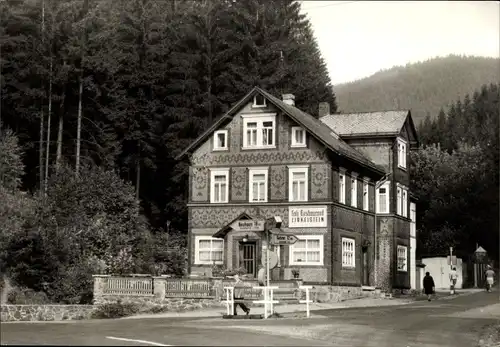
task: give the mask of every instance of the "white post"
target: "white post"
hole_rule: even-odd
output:
[[[308,319],[310,316],[310,309],[309,304],[313,302],[314,301],[310,300],[310,294],[309,289],[313,288],[311,287],[313,286],[299,286],[300,291],[301,290],[305,290],[306,292],[306,300],[299,300],[300,303],[306,303],[306,313]]]
[[[226,292],[226,299],[227,313],[228,315],[232,315],[234,312],[234,294],[233,296],[234,291],[234,287],[224,287],[224,289]]]
[[[270,306],[272,311],[273,308],[272,303],[276,303],[280,302],[278,301],[273,300],[273,291],[274,289],[278,289],[280,287],[270,287],[266,286],[264,287],[254,287],[254,289],[259,289],[264,291],[264,300],[253,301],[253,303],[255,303],[259,304],[264,303],[264,318],[267,319],[268,317],[269,306]]]

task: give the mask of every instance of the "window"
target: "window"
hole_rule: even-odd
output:
[[[291,134],[291,147],[306,147],[306,133],[304,129],[300,127],[292,127]]]
[[[262,115],[256,116],[243,115],[244,122],[243,143],[243,148],[275,148],[275,115],[266,114]]]
[[[368,179],[365,178],[363,182],[363,210],[368,211],[369,209],[369,183]]]
[[[340,169],[339,174],[339,202],[341,203],[345,203],[345,171],[342,169]]]
[[[228,203],[228,192],[229,184],[228,186],[229,178],[229,169],[219,169],[215,170],[211,170],[211,194],[210,192],[211,203]]]
[[[266,99],[260,94],[256,94],[253,99],[253,103],[252,107],[256,108],[265,107],[266,107]]]
[[[262,169],[249,169],[249,181],[250,179],[249,188],[249,202],[267,202],[268,180],[268,171],[267,167]]]
[[[356,207],[357,207],[357,175],[356,173],[352,173],[351,176],[351,206]]]
[[[397,187],[397,213],[398,215],[402,215],[402,189],[401,187]]]
[[[289,167],[289,201],[308,201],[308,166],[295,166],[293,167]]]
[[[214,262],[217,264],[223,264],[223,250],[224,240],[222,239],[214,238],[210,236],[195,236],[195,264],[213,264]]]
[[[405,246],[398,245],[397,248],[397,265],[398,271],[407,271],[407,247]]]
[[[398,143],[398,166],[405,169],[406,167],[406,156],[407,158],[406,149],[406,141],[400,138],[399,137],[397,141]]]
[[[355,267],[355,241],[354,239],[346,238],[342,238],[342,267]]]
[[[299,240],[294,244],[290,246],[290,265],[323,265],[323,235],[296,235]]]
[[[402,194],[402,212],[404,217],[408,217],[408,210],[407,212],[408,207],[407,194],[407,190],[405,189],[403,189]]]
[[[377,190],[377,198],[376,196],[377,202],[377,206],[376,213],[389,213],[389,189],[390,183],[391,182],[387,181]]]
[[[226,130],[219,130],[214,133],[214,150],[227,150],[228,148],[227,139],[228,131]]]

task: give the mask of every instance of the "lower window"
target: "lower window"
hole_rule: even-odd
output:
[[[296,235],[298,239],[295,244],[290,246],[290,265],[323,265],[323,235]]]
[[[398,245],[397,248],[397,265],[398,271],[407,271],[407,247],[405,246]]]
[[[223,264],[223,250],[224,240],[222,239],[214,238],[210,236],[195,236],[195,264]]]

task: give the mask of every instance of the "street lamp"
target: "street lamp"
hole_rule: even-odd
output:
[[[243,241],[242,239],[243,243],[244,243],[248,242],[249,236],[248,238],[248,234],[247,234],[243,237]]]

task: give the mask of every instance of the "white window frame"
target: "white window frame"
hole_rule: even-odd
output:
[[[215,261],[215,264],[220,265],[224,264],[224,239],[216,238],[215,238],[211,236],[206,236],[196,235],[194,239],[195,241],[195,264],[198,265],[213,265],[214,261],[212,260],[213,246],[213,241],[220,242],[222,242],[222,260],[220,261]],[[205,241],[207,240],[211,240],[210,253],[210,260],[208,261],[201,261],[199,255],[200,249],[199,245],[200,241]]]
[[[402,215],[407,218],[408,216],[408,190],[405,188],[403,188],[402,191]]]
[[[408,264],[408,247],[403,245],[397,245],[397,268],[399,272],[407,272]],[[403,267],[402,265],[400,269],[400,259],[402,259],[403,258],[403,254],[404,254],[404,262]]]
[[[397,188],[397,210],[396,212],[398,215],[402,215],[402,187],[398,185]]]
[[[243,122],[243,140],[242,149],[269,149],[276,148],[277,129],[276,124],[276,113],[263,113],[258,115],[252,114],[241,115]],[[263,126],[264,122],[272,122],[272,145],[263,145]],[[256,132],[256,145],[247,146],[248,136],[247,131],[248,129],[248,123],[257,123]]]
[[[307,165],[298,165],[296,166],[288,166],[288,175],[289,187],[288,198],[289,202],[306,202],[308,201],[309,189],[309,166]],[[293,174],[296,173],[305,173],[305,182],[304,186],[305,192],[304,196],[305,200],[293,199]]]
[[[319,250],[320,256],[319,254],[320,262],[308,262],[306,261],[294,262],[293,254],[294,250],[301,250],[301,251],[305,250],[306,254],[306,260],[307,258],[307,253],[308,249],[307,245],[307,241],[306,242],[306,249],[297,249],[295,246],[296,244],[289,246],[289,265],[301,265],[312,266],[310,265],[317,266],[323,266],[324,262],[324,234],[318,234],[316,235],[296,235],[299,240],[312,240],[319,240]],[[318,250],[313,250],[316,251]]]
[[[407,155],[407,143],[404,139],[400,138],[397,139],[398,159],[398,167],[404,169],[406,169],[407,165],[406,161]]]
[[[341,241],[341,245],[342,267],[345,268],[355,268],[356,266],[356,246],[355,239],[346,237],[342,237]],[[346,261],[346,258],[344,258],[344,253],[347,253],[352,254],[351,261]],[[343,247],[346,245],[350,245],[352,246],[352,250],[347,250]]]
[[[357,208],[357,181],[358,183],[357,177],[358,177],[357,173],[352,172],[351,175],[351,191],[350,189],[351,197],[351,206]]]
[[[249,202],[252,203],[263,203],[268,201],[268,168],[266,167],[264,168],[253,168],[249,169]],[[264,199],[262,200],[254,201],[253,190],[253,183],[254,185],[253,177],[254,175],[258,175],[260,174],[264,174],[265,179],[264,180]]]
[[[215,152],[216,151],[228,150],[228,130],[219,130],[214,132],[214,144],[213,148]],[[225,147],[219,147],[218,144],[218,136],[222,134],[224,137]]]
[[[343,204],[345,204],[346,200],[346,181],[345,176],[346,178],[345,169],[341,168],[339,170],[339,202]]]
[[[376,209],[376,213],[384,214],[389,213],[390,213],[390,181],[387,181],[377,189],[376,194],[376,204],[377,208]],[[385,211],[381,211],[380,208],[380,189],[386,188],[385,199],[387,210]]]
[[[257,94],[253,97],[253,101],[252,108],[263,108],[267,106],[267,102],[266,98],[262,95],[261,94]],[[262,97],[262,98],[264,102],[263,104],[257,104],[257,98],[258,96]]]
[[[304,128],[297,126],[295,126],[291,128],[291,147],[294,148],[301,148],[306,147],[306,132]],[[297,141],[297,135],[296,137],[297,132],[302,132],[303,134],[303,141],[302,143]]]
[[[218,168],[216,169],[210,169],[210,202],[213,203],[228,203],[229,201],[229,168]],[[218,175],[225,176],[226,178],[225,197],[225,201],[215,201],[215,176],[220,176]]]
[[[364,178],[363,181],[363,210],[368,211],[369,211],[369,178]]]

